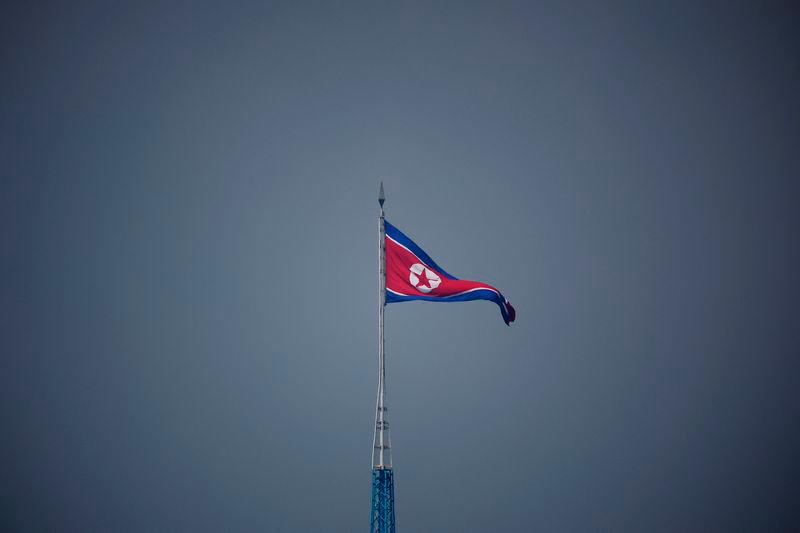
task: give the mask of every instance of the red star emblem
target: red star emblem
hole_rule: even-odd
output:
[[[418,280],[417,288],[422,287],[420,286],[425,286],[426,282],[429,285],[427,277],[425,272],[425,268],[421,273],[417,275],[419,282]]]

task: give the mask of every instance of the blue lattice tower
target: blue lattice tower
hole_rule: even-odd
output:
[[[370,533],[387,532],[395,533],[394,487],[393,478],[393,470],[390,468],[374,468],[372,471],[372,493],[370,523]]]
[[[378,198],[381,209],[379,219],[379,299],[378,327],[379,339],[378,353],[379,365],[375,425],[372,455],[372,482],[370,524],[370,533],[395,533],[396,521],[394,499],[394,485],[389,428],[387,417],[386,395],[384,332],[385,288],[385,277],[386,267],[385,252],[384,195],[382,182]]]

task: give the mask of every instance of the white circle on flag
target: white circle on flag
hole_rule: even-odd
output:
[[[428,293],[440,285],[442,279],[434,272],[433,272],[424,265],[419,263],[416,263],[410,267],[409,281],[416,289],[424,293]]]

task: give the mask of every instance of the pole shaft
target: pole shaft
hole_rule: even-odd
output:
[[[378,235],[379,239],[378,258],[378,358],[379,365],[378,372],[378,389],[376,405],[375,432],[373,443],[372,464],[373,468],[392,468],[391,449],[389,433],[389,425],[387,420],[386,395],[385,349],[384,330],[385,293],[386,277],[385,234],[385,217],[383,207],[383,192],[381,187],[381,194],[379,198],[381,209],[378,221]]]

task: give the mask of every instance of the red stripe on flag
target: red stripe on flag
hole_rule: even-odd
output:
[[[386,287],[395,292],[408,295],[422,295],[436,297],[444,297],[451,296],[468,291],[478,289],[486,289],[498,293],[497,289],[488,284],[467,280],[454,280],[447,278],[435,269],[428,266],[409,250],[388,237],[385,239],[386,245]],[[437,275],[441,280],[439,285],[428,292],[420,291],[411,281],[411,266],[417,263],[421,264]]]

